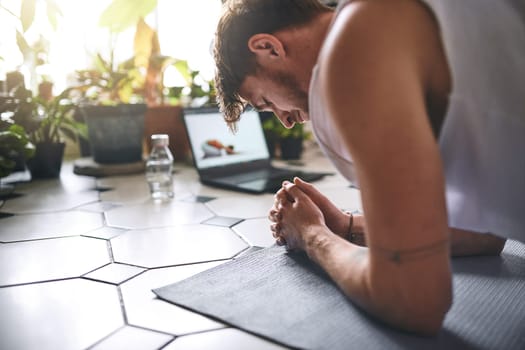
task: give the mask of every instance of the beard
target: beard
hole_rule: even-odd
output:
[[[283,89],[284,93],[284,97],[294,105],[298,109],[304,112],[304,113],[308,113],[309,108],[308,99],[308,93],[301,88],[298,80],[296,76],[289,72],[285,71],[272,71],[265,69],[261,72],[266,76],[266,78],[278,85]]]

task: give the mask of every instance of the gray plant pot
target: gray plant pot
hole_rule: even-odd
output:
[[[143,152],[144,118],[147,108],[146,104],[122,104],[114,106],[83,106],[79,107],[79,111],[87,125],[89,141],[92,156],[95,162],[103,164],[128,163],[142,161]]]
[[[61,142],[62,143],[38,143],[35,145],[36,149],[34,156],[27,161],[27,165],[33,179],[58,178],[60,174],[63,158],[65,147],[65,143]]]

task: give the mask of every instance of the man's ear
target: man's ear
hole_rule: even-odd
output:
[[[260,34],[255,34],[249,38],[248,43],[248,47],[254,54],[260,58],[283,58],[286,54],[283,44],[276,36],[270,34],[262,33],[258,33]]]

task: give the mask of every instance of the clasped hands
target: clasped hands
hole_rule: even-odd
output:
[[[293,183],[288,181],[284,181],[281,189],[275,195],[274,204],[269,213],[268,218],[272,223],[270,227],[273,235],[278,245],[286,245],[287,249],[292,250],[305,250],[308,240],[323,231],[322,228],[326,228],[325,218],[321,209],[314,201],[321,199],[326,199],[309,184],[297,178],[295,178]]]

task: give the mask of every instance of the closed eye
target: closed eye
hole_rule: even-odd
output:
[[[262,99],[262,104],[253,104],[252,106],[259,112],[267,111],[271,110],[272,103],[263,98]]]

